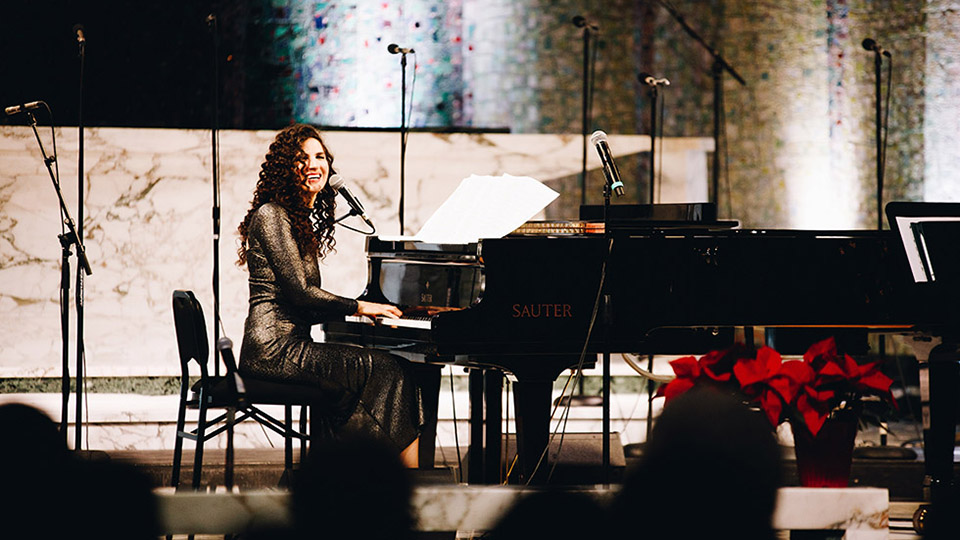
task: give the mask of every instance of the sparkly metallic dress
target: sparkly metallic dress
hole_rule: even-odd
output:
[[[267,203],[256,210],[249,224],[247,258],[250,298],[239,365],[242,374],[258,378],[317,385],[328,391],[334,405],[332,421],[338,430],[358,431],[390,441],[401,451],[418,436],[423,416],[418,387],[406,370],[402,360],[384,351],[331,343],[316,343],[310,337],[311,326],[334,317],[355,314],[358,302],[322,290],[317,257],[301,255],[292,233],[288,214],[279,204]]]

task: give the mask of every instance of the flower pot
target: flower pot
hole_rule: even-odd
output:
[[[814,438],[805,425],[796,426],[792,422],[791,427],[794,437],[796,460],[800,485],[806,487],[848,487],[852,461],[852,456],[858,425],[856,415],[842,415],[828,419]]]

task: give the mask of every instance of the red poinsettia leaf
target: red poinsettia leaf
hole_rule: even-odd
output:
[[[861,373],[861,368],[851,356],[844,354],[842,358],[838,363],[847,378],[853,378],[859,376]]]
[[[700,358],[700,367],[704,375],[716,381],[725,382],[731,380],[733,367],[737,360],[741,357],[747,357],[746,348],[741,345],[737,345],[726,349],[716,351],[712,351]]]
[[[729,381],[732,375],[731,371],[725,371],[726,368],[715,364],[705,363],[703,358],[700,359],[700,369],[703,375],[714,381],[723,382]],[[720,366],[720,370],[715,369]]]
[[[804,361],[796,360],[792,360],[782,363],[779,373],[784,376],[799,384],[809,384],[813,382],[816,374],[811,366]]]
[[[802,394],[806,396],[811,401],[825,404],[836,395],[836,391],[829,389],[824,389],[822,390],[810,385],[802,386],[803,391]]]
[[[808,363],[808,364],[813,363],[814,359],[821,357],[835,357],[837,353],[836,344],[834,338],[831,337],[816,343],[810,346],[803,356],[804,361]]]
[[[787,376],[781,374],[769,379],[767,383],[783,400],[789,403],[793,401],[800,389],[801,384],[795,380]]]
[[[764,346],[757,351],[756,357],[764,362],[767,366],[769,372],[774,372],[778,370],[782,364],[782,357],[777,351],[770,347]]]
[[[772,375],[776,374],[780,367],[782,359],[779,353],[770,347],[762,347],[753,358],[747,357],[739,359],[733,368],[734,373],[743,388],[767,379]]]
[[[783,405],[783,403],[778,395],[773,391],[768,390],[761,395],[760,402],[763,410],[772,426],[777,426],[779,423]]]
[[[712,351],[701,357],[699,361],[702,367],[707,365],[713,366],[721,362],[728,353],[728,350],[716,350]]]
[[[669,362],[674,372],[678,378],[697,378],[700,374],[700,365],[694,356],[686,356],[684,357],[678,358]]]
[[[889,392],[893,380],[878,370],[861,377],[856,381],[856,386],[858,390],[871,391],[883,394]]]
[[[801,395],[798,399],[797,404],[797,408],[801,415],[806,426],[809,430],[811,434],[815,437],[823,425],[828,415],[828,412],[823,412],[812,403],[806,395]]]
[[[836,362],[831,360],[823,363],[817,371],[817,376],[823,379],[834,379],[849,378],[847,374],[841,366]]]
[[[658,391],[658,397],[661,396],[665,397],[665,403],[669,403],[674,398],[682,394],[692,388],[695,384],[693,380],[688,378],[677,378],[662,386]]]
[[[856,373],[860,376],[864,376],[876,371],[880,370],[880,362],[871,362],[861,365],[857,365],[857,369]]]
[[[699,366],[702,374],[710,379],[720,382],[725,382],[730,380],[732,373],[727,363],[720,363],[721,357],[719,353],[715,354],[712,352],[700,358],[699,362]]]
[[[767,378],[769,373],[765,362],[759,358],[741,359],[734,365],[733,370],[736,377],[742,387],[745,388],[762,381]]]

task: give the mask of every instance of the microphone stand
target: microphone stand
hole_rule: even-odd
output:
[[[216,351],[219,340],[220,307],[219,246],[221,227],[220,185],[218,156],[219,149],[219,35],[216,15],[211,13],[207,16],[206,21],[212,34],[213,48],[213,77],[212,124],[211,135],[213,204],[212,209],[213,243],[213,271],[212,280],[214,307],[213,341]],[[220,359],[214,359],[214,375],[219,376]]]
[[[721,124],[723,97],[723,87],[722,76],[724,71],[728,72],[741,85],[746,86],[746,82],[726,60],[712,47],[707,44],[699,34],[688,25],[683,17],[664,0],[656,0],[667,11],[693,39],[707,50],[714,60],[712,68],[713,82],[713,136],[715,145],[712,163],[711,185],[712,191],[712,202],[718,204],[719,197],[720,143],[721,134],[723,130]]]
[[[583,71],[582,84],[582,158],[580,182],[581,192],[581,205],[586,205],[586,199],[587,163],[588,141],[588,134],[590,127],[591,120],[592,86],[593,79],[590,75],[590,68],[589,53],[590,47],[591,25],[587,24],[583,28],[583,54],[582,67]]]
[[[84,334],[84,284],[83,273],[78,267],[76,275],[76,312],[77,320],[76,343],[77,364],[76,369],[76,422],[74,451],[80,451],[82,438],[83,385],[85,357]],[[85,39],[81,39],[78,44],[79,48],[78,122],[78,218],[76,235],[78,239],[83,239],[84,207],[84,129],[82,109],[83,105],[83,81],[85,57]],[[69,266],[69,246],[64,246],[65,265]],[[65,413],[69,390],[65,394],[63,413]],[[66,421],[67,414],[62,414],[62,423]],[[62,425],[64,435],[66,436],[65,425]],[[86,271],[90,273],[89,266]]]
[[[650,202],[651,208],[655,202],[655,188],[656,170],[655,165],[656,145],[655,147],[657,123],[656,117],[657,109],[658,87],[657,83],[650,86],[651,112],[651,131],[650,136],[651,146],[650,169],[650,185],[649,189],[650,195]]]
[[[67,439],[67,412],[69,397],[69,295],[70,269],[69,258],[72,254],[71,246],[76,246],[79,266],[78,273],[81,268],[88,276],[92,273],[81,238],[65,203],[58,179],[53,169],[56,158],[48,157],[44,148],[37,129],[37,122],[34,114],[27,109],[26,113],[40,149],[43,160],[58,197],[63,224],[67,226],[67,232],[57,235],[62,249],[61,279],[60,288],[62,348],[62,367],[63,373],[62,382],[63,402],[61,422],[61,429],[66,443]],[[78,400],[77,408],[76,431],[81,432],[82,420],[80,414],[82,407],[80,399],[82,383],[81,376],[78,372],[76,388]],[[78,365],[82,364],[78,358]]]
[[[650,196],[651,216],[653,211],[653,206],[655,203],[655,183],[656,173],[655,162],[656,148],[655,144],[656,138],[658,85],[655,83],[650,85],[651,113],[651,127],[650,140],[651,144],[650,171],[650,186],[649,188]],[[646,436],[645,441],[649,441],[650,436],[652,429],[652,411],[653,387],[652,382],[647,380],[648,406],[648,412],[646,422]],[[650,353],[647,357],[647,369],[652,373],[653,369],[654,355]]]
[[[406,52],[401,51],[401,57],[400,61],[401,69],[401,94],[400,153],[400,185],[399,208],[399,217],[400,235],[404,233],[405,181],[405,156],[407,140],[406,115],[406,76],[407,56]]]
[[[592,109],[592,93],[593,79],[590,75],[590,37],[594,27],[589,24],[584,24],[583,28],[582,91],[582,121],[581,125],[582,145],[582,156],[580,178],[581,198],[580,205],[586,205],[588,134],[591,123]],[[584,395],[584,380],[581,376],[578,385],[579,395]]]
[[[876,148],[876,185],[877,201],[876,205],[877,217],[877,231],[883,231],[883,197],[885,158],[885,142],[883,138],[881,81],[882,69],[882,51],[874,48],[875,102],[875,126]],[[899,446],[892,449],[887,445],[888,439],[886,430],[888,426],[886,422],[882,422],[880,426],[880,447],[884,449],[887,456],[898,457],[903,455]],[[886,336],[881,333],[878,337],[878,355],[881,361],[885,361],[886,353]]]
[[[603,206],[604,238],[605,246],[603,264],[603,280],[601,289],[602,299],[602,330],[603,341],[602,364],[602,475],[604,484],[609,486],[611,478],[610,453],[610,424],[611,362],[610,331],[613,322],[612,309],[612,300],[606,275],[611,257],[613,237],[609,217],[609,211],[612,187],[611,181],[608,177],[604,183],[603,194],[604,201]]]
[[[581,193],[581,205],[586,204],[586,186],[588,131],[589,116],[588,105],[589,95],[588,70],[589,32],[589,28],[585,26],[583,30],[583,53],[582,66],[583,70],[582,79],[582,123],[581,127],[582,141],[582,161],[580,181]]]
[[[877,218],[877,230],[883,230],[883,212],[882,208],[884,176],[884,153],[882,133],[881,89],[882,55],[879,50],[874,50],[874,57],[875,85],[875,94],[876,98],[875,109],[876,162]]]

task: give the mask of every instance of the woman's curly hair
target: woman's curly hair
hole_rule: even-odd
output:
[[[312,208],[309,207],[309,194],[303,187],[303,180],[297,164],[306,162],[307,157],[302,148],[304,141],[311,138],[317,139],[322,144],[329,167],[328,178],[334,174],[333,163],[334,159],[317,129],[309,125],[295,124],[281,130],[270,145],[261,168],[251,207],[238,229],[241,241],[238,249],[239,265],[246,264],[247,245],[250,222],[254,214],[260,206],[271,202],[283,207],[290,219],[292,232],[301,254],[309,254],[322,258],[334,249],[335,200],[336,192],[327,184],[318,195]]]

